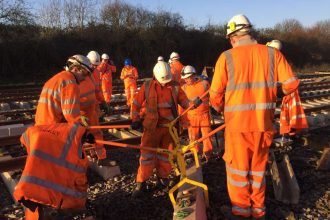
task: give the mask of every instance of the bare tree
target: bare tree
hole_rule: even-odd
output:
[[[0,23],[7,24],[28,24],[33,22],[33,17],[27,6],[26,2],[23,0],[0,0]]]
[[[48,0],[48,2],[42,4],[39,15],[39,22],[41,25],[42,26],[46,27],[62,29],[62,1],[60,0]]]

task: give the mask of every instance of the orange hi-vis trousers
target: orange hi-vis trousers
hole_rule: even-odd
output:
[[[211,128],[210,117],[209,110],[208,112],[202,113],[198,115],[194,114],[189,114],[188,112],[187,117],[189,122],[188,131],[190,143],[196,140],[198,140],[199,136],[199,131],[201,131],[202,135],[202,136],[206,136],[207,134],[211,132]],[[213,148],[212,147],[211,137],[207,138],[203,141],[203,151],[204,153],[209,152],[211,152]],[[198,152],[200,152],[198,144],[195,147]]]
[[[138,169],[137,177],[136,182],[144,182],[150,178],[153,173],[153,169],[156,168],[156,173],[158,177],[163,178],[168,178],[172,168],[169,162],[167,154],[161,154],[141,149],[141,153],[139,163],[140,161],[140,165]],[[169,133],[168,127],[156,127],[155,131],[151,131],[145,130],[142,136],[141,141],[141,147],[162,148],[172,150],[174,147],[174,143],[172,138]]]
[[[133,103],[134,95],[136,91],[137,87],[136,81],[132,81],[134,82],[126,82],[124,83],[125,87],[125,92],[127,100],[127,105],[129,106]]]
[[[245,133],[225,131],[225,153],[223,157],[226,163],[227,181],[227,186],[229,195],[232,205],[232,212],[234,215],[238,215],[246,217],[252,216],[256,218],[264,217],[265,213],[265,204],[264,206],[266,185],[265,176],[265,172],[268,159],[269,147],[272,141],[273,136],[273,132],[269,131],[265,132],[243,132]]]

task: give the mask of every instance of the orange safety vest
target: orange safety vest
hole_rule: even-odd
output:
[[[20,141],[26,147],[28,155],[24,169],[21,178],[14,191],[14,197],[18,202],[22,199],[28,200],[55,208],[59,209],[74,208],[84,208],[87,196],[87,186],[88,188],[86,172],[89,163],[82,150],[81,139],[86,129],[77,123],[71,124],[63,123],[61,124],[43,125],[30,127],[22,135]]]
[[[132,83],[136,83],[136,81],[138,78],[138,73],[137,69],[133,66],[124,66],[121,72],[120,80],[124,80],[125,85]]]
[[[183,65],[180,61],[176,60],[173,60],[171,64],[170,63],[171,69],[171,71],[173,76],[173,80],[180,83],[181,79],[181,73],[184,66]]]
[[[299,130],[301,129],[308,128],[308,124],[304,111],[303,107],[302,107],[298,90],[297,90],[289,95],[283,97],[281,110],[280,117],[280,134],[290,133],[291,129],[295,129]]]
[[[193,102],[196,98],[201,96],[202,94],[208,90],[210,86],[208,81],[198,78],[197,77],[197,81],[191,85],[184,84],[182,87],[183,90],[187,96],[190,102]],[[195,115],[207,112],[209,112],[209,95],[206,96],[202,98],[203,103],[197,108],[189,111],[188,112],[189,115]]]
[[[220,55],[215,67],[215,71],[210,90],[210,101],[212,105],[216,110],[220,111],[224,109],[225,122],[227,131],[240,132],[269,131],[274,131],[273,123],[274,113],[276,105],[276,82],[282,82],[282,90],[287,94],[296,90],[299,84],[299,80],[295,76],[285,58],[280,51],[273,48],[262,45],[251,39],[242,39],[239,46],[226,51]],[[223,96],[225,96],[225,102],[223,102]]]
[[[62,71],[54,76],[45,83],[41,92],[38,102],[35,118],[35,125],[48,125],[50,124],[67,122],[72,123],[80,121],[80,110],[79,93],[79,89],[78,84],[73,74],[67,71]]]
[[[109,64],[104,62],[100,62],[102,63],[96,68],[100,71],[100,77],[102,93],[103,93],[104,101],[108,103],[111,101],[112,89],[112,73],[111,68]]]
[[[132,104],[132,110],[131,115],[132,121],[138,120],[139,116],[139,110],[144,102],[145,100],[145,106],[146,110],[143,123],[144,128],[148,130],[154,130],[159,122],[160,115],[163,120],[170,121],[174,119],[178,115],[177,110],[178,102],[182,107],[187,108],[189,105],[189,101],[184,93],[180,87],[176,86],[174,81],[170,82],[170,97],[163,97],[165,101],[161,103],[157,96],[156,85],[157,84],[156,80],[149,80],[144,83],[141,88],[139,92],[135,98]],[[164,90],[168,90],[168,87],[163,87]]]
[[[92,76],[93,82],[95,86],[95,93],[97,101],[100,102],[104,101],[104,98],[102,93],[101,80],[101,74],[100,72],[96,67],[93,71]]]

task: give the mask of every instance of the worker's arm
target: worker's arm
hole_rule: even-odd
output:
[[[124,67],[121,72],[120,79],[123,80],[126,78],[126,73],[125,75],[126,72]]]
[[[139,121],[140,119],[140,110],[142,106],[144,101],[145,101],[145,84],[143,84],[140,89],[138,93],[134,96],[133,102],[131,106],[131,118],[133,122],[135,121]]]
[[[138,78],[138,72],[136,68],[134,67],[133,71],[134,77],[137,81]]]
[[[61,102],[61,107],[63,115],[67,122],[70,123],[80,122],[80,100],[79,102],[80,97],[79,88],[78,84],[75,81],[74,83],[70,83],[62,87],[60,94]]]
[[[223,111],[224,105],[224,101],[223,101],[225,90],[227,83],[228,79],[226,61],[224,53],[222,53],[219,58],[216,64],[214,73],[210,89],[210,102],[213,108],[218,112],[219,112]]]
[[[295,91],[298,87],[299,85],[299,81],[297,77],[296,77],[287,61],[280,51],[275,50],[275,59],[277,70],[279,83],[280,81],[282,84],[282,89],[284,94],[286,95],[290,94]]]
[[[186,109],[188,108],[190,103],[189,100],[184,92],[180,86],[178,93],[178,103],[182,108]]]

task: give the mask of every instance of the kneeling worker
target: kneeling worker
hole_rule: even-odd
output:
[[[154,78],[151,80],[144,83],[134,99],[131,110],[132,128],[137,129],[143,126],[139,117],[139,111],[145,100],[146,106],[146,112],[143,124],[144,130],[141,141],[141,147],[146,147],[172,149],[175,147],[174,142],[169,132],[168,127],[164,127],[163,125],[170,122],[177,117],[177,106],[178,104],[184,108],[189,108],[189,101],[181,88],[173,85],[170,67],[166,62],[160,61],[154,66],[153,70]],[[135,190],[133,193],[133,197],[140,197],[146,189],[146,182],[153,173],[153,169],[156,168],[157,175],[161,183],[166,186],[168,183],[168,177],[172,168],[168,159],[168,155],[164,154],[160,154],[141,149],[140,162],[136,179],[137,185]],[[197,106],[202,101],[197,98],[193,105]]]

